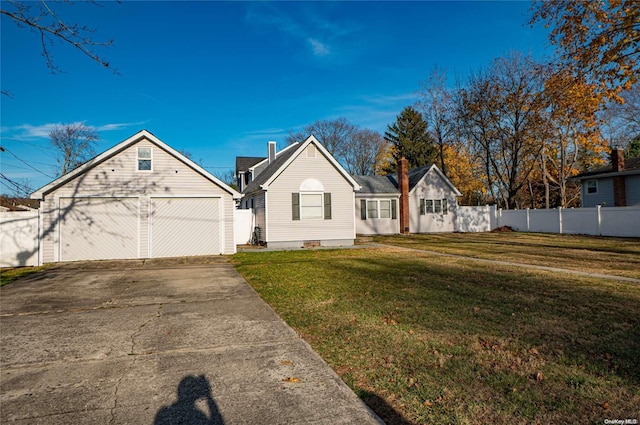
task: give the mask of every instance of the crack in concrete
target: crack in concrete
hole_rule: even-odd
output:
[[[131,335],[131,350],[129,355],[134,356],[131,362],[120,377],[116,383],[114,391],[114,401],[113,405],[110,409],[110,420],[109,424],[111,425],[115,424],[115,410],[118,406],[118,399],[119,401],[118,393],[120,389],[120,385],[125,377],[133,368],[137,359],[135,352],[136,338],[141,332],[143,328],[151,322],[161,317],[161,312],[163,307],[163,303],[159,304],[155,315],[147,320],[139,326],[137,330]]]

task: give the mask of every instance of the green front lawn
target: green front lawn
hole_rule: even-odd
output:
[[[0,269],[0,286],[10,283],[19,278],[25,276],[38,272],[45,269],[51,265],[44,265],[46,266],[30,267],[8,268],[4,268]]]
[[[640,238],[615,238],[578,235],[565,235],[515,232],[501,233],[488,232],[490,233],[450,233],[403,236],[381,236],[373,238],[376,242],[430,251],[489,259],[539,265],[631,277],[640,279]]]
[[[371,249],[243,253],[233,256],[233,263],[255,289],[272,306],[387,423],[602,423],[607,418],[639,418],[640,396],[640,285],[476,263],[471,261],[389,248]]]

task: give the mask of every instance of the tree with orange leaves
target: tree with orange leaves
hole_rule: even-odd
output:
[[[595,86],[586,82],[584,78],[576,77],[564,68],[558,68],[545,80],[545,96],[548,102],[548,114],[549,124],[544,135],[544,146],[541,153],[542,177],[545,189],[545,207],[550,208],[549,196],[550,186],[559,192],[558,197],[559,206],[566,207],[569,201],[567,190],[569,179],[580,172],[603,163],[603,154],[607,149],[607,143],[601,135],[597,115],[600,108],[602,95],[598,94]]]
[[[532,8],[533,14],[530,25],[542,20],[546,27],[551,27],[550,40],[558,49],[562,66],[585,79],[587,83],[595,84],[595,90],[603,96],[602,100],[620,100],[619,93],[630,88],[640,77],[640,2],[636,0],[534,0]]]

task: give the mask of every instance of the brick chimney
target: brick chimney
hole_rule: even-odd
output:
[[[409,192],[408,169],[408,161],[403,156],[398,163],[398,183],[401,195],[400,196],[400,232],[403,234],[410,234],[409,217]]]
[[[625,176],[613,176],[614,207],[622,207],[626,206],[626,193]],[[613,148],[611,154],[612,172],[619,172],[624,171],[624,151],[620,148]]]
[[[623,149],[615,147],[612,149],[611,156],[611,162],[613,167],[613,171],[615,172],[619,172],[624,170],[624,153]]]

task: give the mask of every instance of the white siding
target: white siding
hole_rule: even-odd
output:
[[[418,184],[409,195],[409,209],[410,233],[453,232],[455,229],[455,220],[457,205],[457,198],[449,185],[448,186],[432,168]],[[447,199],[448,209],[448,214],[430,214],[420,215],[420,199]]]
[[[392,198],[382,195],[378,196],[370,194],[368,195],[362,194],[364,195],[356,195],[355,202],[356,233],[364,235],[380,235],[397,234],[400,232],[399,221],[399,200],[397,196]],[[366,220],[361,220],[361,199],[370,200],[395,200],[396,204],[396,219],[388,218],[371,218],[367,216]]]
[[[84,197],[140,197],[140,207],[139,238],[139,245],[136,253],[142,258],[148,258],[149,236],[148,207],[150,197],[184,196],[189,197],[196,196],[219,197],[223,200],[225,224],[224,233],[224,253],[235,253],[233,221],[234,202],[231,195],[220,187],[149,140],[143,139],[119,152],[109,159],[82,173],[50,193],[46,194],[42,203],[43,213],[43,262],[59,261],[58,240],[60,214],[66,213],[57,209],[59,198]],[[140,145],[152,147],[153,158],[152,163],[153,171],[149,172],[137,171],[137,149]]]
[[[267,194],[267,242],[273,242],[319,240],[353,240],[355,236],[353,187],[335,167],[317,150],[316,157],[308,158],[305,151],[301,151],[292,163],[270,184]],[[300,184],[307,178],[317,179],[323,184],[325,193],[331,193],[332,217],[329,221],[323,218],[292,220],[292,193],[300,192]]]

